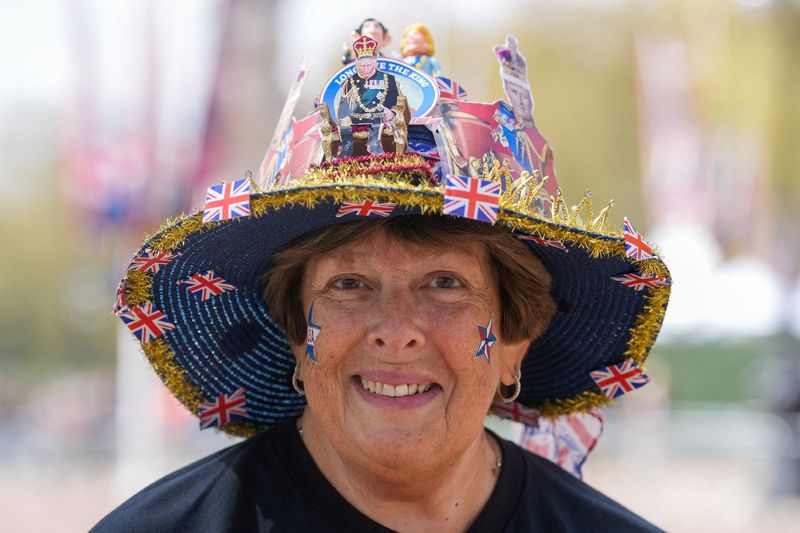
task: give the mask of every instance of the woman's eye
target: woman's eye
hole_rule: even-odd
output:
[[[331,286],[336,289],[345,290],[350,290],[359,289],[364,287],[364,283],[360,280],[356,278],[339,278],[332,283]]]
[[[430,283],[431,287],[439,289],[448,289],[459,288],[463,286],[460,280],[453,276],[445,275],[441,275],[433,278]]]

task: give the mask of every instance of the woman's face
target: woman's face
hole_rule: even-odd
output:
[[[294,346],[309,405],[303,418],[313,418],[339,453],[388,466],[441,461],[445,454],[459,454],[483,432],[483,421],[501,376],[510,384],[529,343],[505,344],[501,338],[490,349],[491,359],[475,356],[481,340],[476,326],[486,326],[493,316],[493,333],[499,338],[501,314],[495,275],[482,245],[473,244],[466,249],[422,247],[398,241],[382,230],[311,260],[305,271],[302,293],[305,312],[313,305],[313,321],[320,329],[313,348],[317,363],[306,356],[306,345]]]

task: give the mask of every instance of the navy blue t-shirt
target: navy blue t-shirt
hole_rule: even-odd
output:
[[[172,473],[141,491],[108,515],[93,528],[93,532],[163,532],[180,531],[203,532],[391,532],[350,505],[324,477],[307,451],[292,422],[277,427],[209,456]],[[499,478],[487,504],[470,528],[469,532],[586,532],[656,531],[660,530],[552,463],[521,449],[512,443],[498,438],[502,450],[503,462]]]

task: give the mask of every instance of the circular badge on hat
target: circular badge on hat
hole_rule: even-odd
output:
[[[402,61],[383,57],[379,57],[377,61],[377,69],[394,76],[403,95],[407,97],[411,113],[412,119],[425,116],[430,112],[438,101],[439,91],[436,81],[423,72]],[[332,76],[325,84],[319,98],[320,103],[327,103],[331,111],[331,118],[338,123],[335,111],[338,107],[342,86],[346,80],[355,75],[356,71],[355,62],[343,67]]]

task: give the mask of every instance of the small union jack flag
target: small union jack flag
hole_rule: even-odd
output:
[[[178,283],[186,285],[189,292],[200,296],[200,301],[205,301],[226,291],[233,290],[235,287],[220,276],[216,274],[213,270],[208,270],[207,272],[195,274],[184,280],[179,280]]]
[[[179,253],[161,252],[148,248],[132,260],[127,270],[148,271],[154,274],[158,272],[161,267],[168,264],[180,255]]]
[[[354,214],[358,216],[367,217],[374,215],[381,217],[388,217],[396,206],[396,203],[382,203],[371,200],[367,200],[360,202],[344,202],[336,214],[337,218],[345,216],[349,214]]]
[[[626,256],[638,260],[648,259],[654,256],[651,248],[640,233],[639,234],[626,216],[623,220],[624,237],[626,252]]]
[[[114,305],[112,309],[112,315],[118,316],[123,310],[127,308],[127,302],[124,291],[125,287],[125,283],[124,279],[119,282],[116,293]]]
[[[466,100],[468,96],[467,91],[458,83],[446,77],[439,76],[437,79],[437,84],[439,88],[441,98],[456,100]]]
[[[166,331],[175,329],[174,325],[168,321],[164,313],[156,309],[151,302],[147,301],[142,304],[129,307],[121,311],[118,315],[129,329],[139,340],[143,345],[163,335]]]
[[[476,351],[475,356],[476,358],[485,356],[487,364],[490,363],[491,356],[490,351],[491,347],[498,341],[492,330],[493,326],[493,316],[491,316],[488,324],[486,327],[479,325],[477,327],[480,338],[480,344]]]
[[[317,360],[315,352],[315,344],[318,336],[321,330],[321,326],[313,322],[313,302],[310,307],[307,322],[307,339],[305,355],[309,357],[316,364]]]
[[[603,369],[590,372],[591,377],[602,391],[609,399],[613,399],[626,393],[630,392],[647,384],[651,379],[643,372],[645,371],[630,358],[619,364],[609,366]]]
[[[526,407],[515,401],[509,404],[499,401],[495,401],[492,406],[493,412],[496,416],[524,424],[528,426],[538,426],[540,416],[538,410]]]
[[[565,252],[569,252],[569,249],[562,243],[558,241],[551,240],[547,240],[539,237],[524,235],[516,235],[520,240],[524,240],[534,242],[540,246],[556,248]]]
[[[652,274],[643,274],[632,273],[616,276],[612,276],[611,279],[618,282],[637,291],[641,291],[647,288],[655,288],[669,285],[672,283],[671,279],[665,277]]]
[[[244,178],[230,183],[225,183],[208,187],[206,195],[203,218],[203,222],[219,221],[251,215],[250,202],[251,187],[249,178]]]
[[[499,201],[501,189],[501,183],[493,181],[452,175],[445,175],[444,204],[443,213],[491,223],[496,221],[499,208]]]
[[[201,403],[199,407],[198,414],[200,418],[200,426],[201,430],[213,427],[223,426],[228,423],[236,417],[247,417],[246,407],[245,388],[240,388],[230,395],[218,395],[215,401]]]

